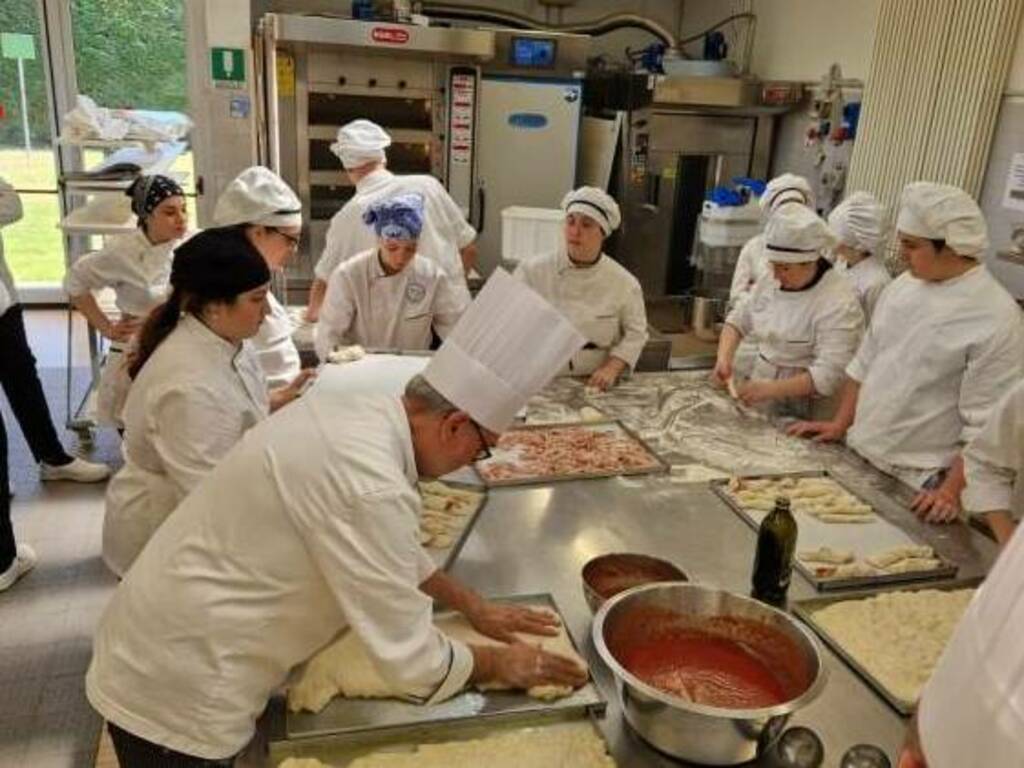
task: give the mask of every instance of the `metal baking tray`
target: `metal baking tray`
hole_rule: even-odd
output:
[[[831,578],[819,575],[796,557],[794,562],[796,569],[819,591],[858,589],[954,578],[959,566],[935,554],[942,564],[935,570],[880,574],[871,576],[843,578]],[[869,504],[878,516],[881,524],[897,532],[906,542],[880,542],[872,546],[877,551],[886,546],[900,546],[907,543],[918,544],[914,539],[878,513],[878,505],[869,502],[859,493],[827,470],[811,470],[809,471],[742,476],[740,480],[750,480],[819,477],[828,479],[865,504]],[[760,523],[743,507],[734,500],[728,489],[729,479],[710,480],[710,487],[735,513],[757,532]],[[867,534],[877,532],[862,524],[845,526],[837,523],[836,532],[847,534]],[[812,542],[811,546],[837,546],[829,542]],[[844,544],[839,548],[847,548]]]
[[[284,719],[284,739],[301,739],[330,736],[340,738],[369,731],[416,728],[443,725],[469,719],[495,721],[562,714],[567,712],[603,714],[607,702],[591,679],[587,684],[562,699],[546,702],[530,697],[523,691],[495,691],[481,692],[469,689],[443,702],[431,705],[416,704],[395,699],[355,699],[335,698],[317,714],[286,712]],[[535,604],[550,608],[558,614],[567,628],[563,615],[550,593],[493,598],[499,602]],[[580,653],[576,642],[569,633],[574,648]]]
[[[834,596],[804,599],[790,602],[790,610],[806,624],[852,669],[862,678],[898,712],[903,715],[912,715],[916,708],[916,702],[907,702],[897,697],[880,681],[847,652],[839,640],[818,624],[814,617],[815,613],[829,606],[844,602],[869,598],[879,596],[879,591],[866,591]],[[906,585],[885,591],[913,592],[927,590],[953,591],[968,588],[977,588],[983,581],[982,576],[931,585]]]
[[[652,458],[652,466],[643,468],[602,472],[593,472],[564,475],[535,475],[499,480],[488,480],[480,470],[479,465],[494,459],[487,459],[482,462],[477,462],[474,466],[483,483],[489,487],[500,487],[545,484],[553,482],[666,473],[670,467],[639,435],[618,420],[608,419],[596,421],[580,421],[550,424],[533,424],[516,427],[508,431],[528,431],[561,429],[575,427],[594,429],[605,428],[613,426],[640,446]]]
[[[453,565],[476,523],[481,513],[489,501],[489,495],[486,487],[472,484],[445,480],[438,480],[445,485],[456,489],[472,491],[483,496],[476,510],[469,517],[465,525],[450,547],[444,548],[435,548],[424,546],[425,551],[429,554],[438,568],[445,571],[449,570]]]
[[[411,751],[421,744],[477,739],[523,729],[546,728],[557,728],[582,721],[588,722],[600,739],[605,743],[606,751],[611,751],[596,721],[597,713],[565,710],[543,716],[525,716],[519,719],[500,722],[473,720],[418,725],[407,728],[369,731],[343,738],[330,736],[298,740],[271,740],[268,745],[268,768],[275,768],[288,757],[314,758],[336,768],[345,768],[359,758],[376,752],[399,753]]]

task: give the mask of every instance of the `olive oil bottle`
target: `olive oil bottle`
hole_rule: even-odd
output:
[[[781,496],[776,498],[774,509],[762,520],[759,529],[752,578],[752,597],[775,606],[784,606],[791,578],[797,535],[797,525],[790,508],[790,499]]]

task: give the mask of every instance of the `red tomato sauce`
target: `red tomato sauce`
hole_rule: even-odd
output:
[[[694,630],[678,629],[636,644],[625,650],[620,659],[626,669],[645,682],[663,691],[703,705],[734,709],[749,709],[775,706],[789,699],[781,681],[764,662],[736,641]]]

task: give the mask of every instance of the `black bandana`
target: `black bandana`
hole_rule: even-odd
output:
[[[138,218],[140,225],[153,211],[158,205],[169,197],[184,196],[184,190],[172,179],[164,175],[139,176],[126,191],[126,195],[131,196],[131,208]]]

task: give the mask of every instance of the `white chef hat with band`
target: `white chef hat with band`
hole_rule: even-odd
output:
[[[214,211],[214,221],[217,226],[229,226],[247,224],[280,227],[300,227],[302,223],[301,202],[296,194],[282,178],[268,168],[261,166],[252,166],[239,174],[225,189],[218,199]]]
[[[392,144],[391,136],[381,127],[372,121],[364,119],[356,119],[339,128],[336,141],[330,145],[330,149],[341,161],[344,168],[348,169],[357,168],[372,162],[380,162],[386,159],[385,149]]]
[[[884,209],[874,196],[867,192],[857,191],[845,198],[828,216],[828,224],[838,238],[840,243],[861,252],[874,253],[878,248],[884,235]]]
[[[771,214],[786,202],[797,202],[813,209],[814,196],[808,180],[801,176],[790,173],[785,173],[770,180],[759,200],[759,206],[764,214]]]
[[[977,204],[964,190],[951,185],[920,181],[908,184],[902,192],[896,229],[902,234],[934,240],[942,240],[955,252],[963,257],[979,258],[989,245],[985,218]]]
[[[824,221],[809,209],[804,206],[787,206],[772,213],[765,230],[765,255],[770,262],[781,263],[803,263],[815,261],[837,242],[837,238]]]
[[[596,187],[583,186],[566,194],[561,203],[561,207],[567,213],[577,213],[585,215],[595,220],[601,228],[606,237],[618,227],[621,222],[621,213],[618,205],[608,193]]]
[[[498,267],[423,371],[425,379],[451,403],[468,414],[477,423],[495,433],[504,431],[531,397],[550,382],[586,341],[569,320],[537,293]]]

